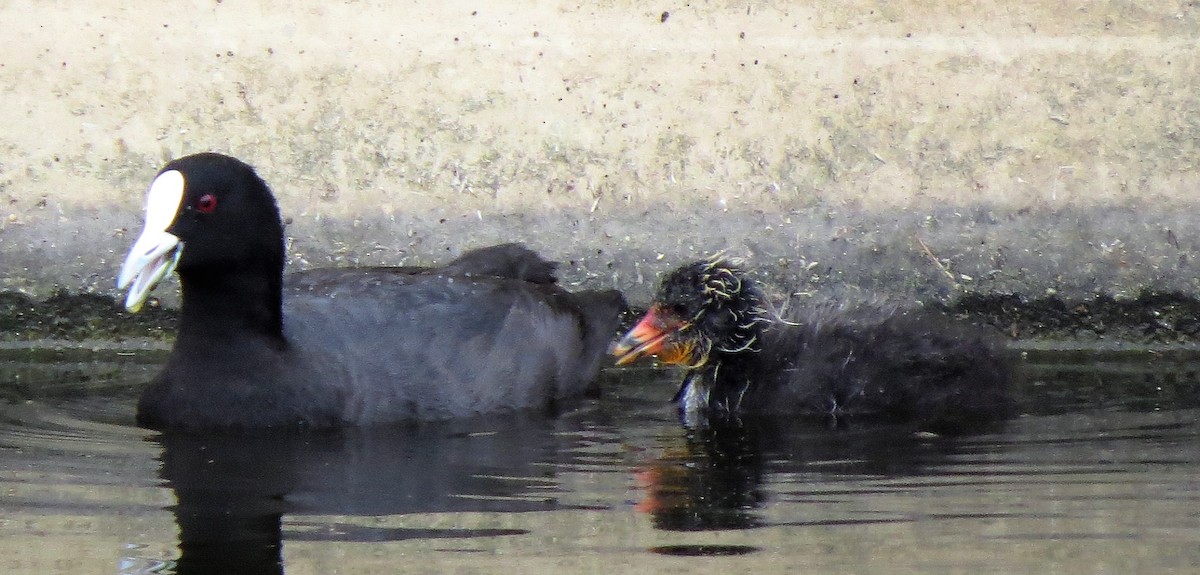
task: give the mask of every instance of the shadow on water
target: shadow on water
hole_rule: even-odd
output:
[[[1200,407],[1200,351],[1191,348],[1141,349],[1059,349],[1044,346],[1026,350],[1018,389],[1024,412],[1031,414],[1054,414],[1099,409],[1108,410],[1151,411]]]

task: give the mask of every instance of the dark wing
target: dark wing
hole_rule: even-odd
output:
[[[544,259],[534,251],[519,243],[508,243],[468,251],[443,267],[430,270],[443,275],[490,276],[515,279],[540,284],[551,284],[556,282],[555,271],[558,264]]]
[[[595,376],[618,321],[621,299],[608,291],[572,294],[553,286],[495,277],[471,277],[424,273],[411,274],[360,269],[342,271],[340,276],[327,271],[319,284],[292,286],[284,293],[284,331],[295,350],[296,370],[323,373],[322,377],[344,386],[348,400],[345,418],[356,423],[459,417],[492,411],[549,406],[561,399],[582,393]]]

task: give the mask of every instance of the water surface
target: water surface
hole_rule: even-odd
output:
[[[677,380],[670,372],[636,369],[609,372],[603,396],[555,419],[523,414],[444,424],[328,432],[207,435],[159,434],[132,426],[136,393],[153,374],[162,353],[105,350],[67,353],[4,351],[0,359],[0,565],[5,573],[577,573],[881,572],[898,573],[1190,573],[1200,569],[1200,354],[1186,350],[1030,350],[1021,368],[1021,416],[963,438],[936,436],[895,428],[770,420],[706,430],[685,430],[667,403]]]

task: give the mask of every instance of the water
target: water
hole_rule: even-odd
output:
[[[136,391],[153,375],[162,353],[105,351],[66,353],[2,352],[0,362],[0,571],[11,574],[120,573],[664,573],[797,572],[832,573],[1192,573],[1200,568],[1200,354],[1193,351],[1030,350],[1021,371],[1023,415],[980,434],[943,438],[890,429],[762,422],[735,429],[691,432],[682,428],[665,402],[675,388],[674,375],[650,370],[623,370],[607,374],[605,395],[560,418],[506,417],[448,424],[307,434],[161,435],[131,426]]]

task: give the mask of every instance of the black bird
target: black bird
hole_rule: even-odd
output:
[[[752,278],[727,260],[713,259],[680,267],[664,278],[649,309],[640,320],[611,350],[621,365],[645,356],[656,356],[661,362],[685,366],[686,374],[675,400],[688,422],[701,422],[714,416],[793,414],[821,415],[838,421],[853,417],[915,422],[931,430],[948,430],[1000,418],[1013,406],[1009,392],[1011,362],[1008,354],[987,335],[932,312],[892,310],[874,307],[842,308],[831,306],[793,310],[783,319],[771,311],[763,292]]]
[[[165,368],[142,394],[137,409],[137,423],[150,428],[329,427],[465,417],[488,412],[554,407],[561,401],[587,392],[616,331],[625,300],[615,291],[568,292],[555,284],[554,265],[519,245],[509,244],[473,251],[442,268],[356,268],[312,270],[284,277],[284,234],[278,208],[270,189],[249,165],[228,156],[206,152],[170,161],[158,174],[148,190],[145,227],[119,273],[118,288],[129,288],[125,307],[136,313],[161,278],[176,269],[183,292],[177,338]]]

